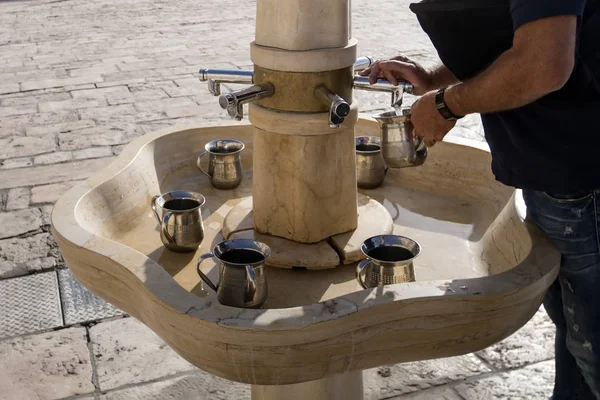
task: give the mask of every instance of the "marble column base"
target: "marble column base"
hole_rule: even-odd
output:
[[[226,239],[241,238],[249,238],[261,241],[270,246],[272,250],[272,255],[267,261],[267,265],[282,268],[291,268],[298,267],[316,270],[334,268],[340,265],[353,263],[365,258],[359,248],[363,241],[373,236],[383,234],[389,234],[393,232],[393,221],[388,211],[378,202],[364,195],[359,195],[358,206],[358,229],[347,233],[340,234],[314,244],[299,243],[283,238],[262,234],[254,230],[252,214],[252,198],[248,197],[243,200],[230,211],[225,218],[223,225],[223,235]]]

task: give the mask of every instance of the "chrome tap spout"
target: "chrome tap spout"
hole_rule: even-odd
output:
[[[227,110],[228,114],[233,118],[237,120],[243,120],[243,105],[252,102],[256,101],[262,98],[269,97],[274,94],[274,86],[268,83],[261,85],[256,85],[243,89],[222,95],[219,98],[219,104],[222,108]]]
[[[404,93],[413,94],[413,85],[407,82],[399,82],[397,86],[386,80],[379,78],[375,84],[370,84],[369,77],[355,76],[354,81],[354,88],[359,90],[391,93],[392,98],[391,103],[391,107],[399,107],[402,102],[402,97]]]
[[[330,128],[339,128],[343,123],[345,118],[350,112],[350,105],[342,98],[324,86],[318,86],[314,92],[316,98],[326,105],[330,107],[329,112],[329,122]]]
[[[200,69],[199,73],[200,75],[199,79],[204,82],[204,81],[208,82],[209,91],[215,96],[219,96],[221,94],[220,85],[222,83],[247,84],[253,84],[253,71],[245,70],[236,70],[214,69]]]

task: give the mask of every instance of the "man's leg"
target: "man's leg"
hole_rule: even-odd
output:
[[[575,194],[571,196],[548,195],[541,192],[525,191],[524,196],[528,209],[528,215],[547,235],[562,255],[561,267],[557,281],[552,285],[544,302],[545,307],[557,327],[556,346],[556,384],[554,398],[560,400],[573,398],[600,400],[600,248],[598,232],[599,226],[600,192]],[[581,376],[585,379],[585,384],[581,384]]]
[[[562,291],[558,278],[550,287],[544,300],[544,306],[550,318],[556,326],[555,347],[555,385],[552,400],[569,400],[586,399],[593,398],[589,388],[585,382],[574,357],[567,348],[567,326],[563,311]]]

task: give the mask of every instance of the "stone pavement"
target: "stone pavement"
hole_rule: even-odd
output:
[[[196,75],[200,67],[250,68],[248,46],[253,37],[255,2],[234,0],[179,1],[151,0],[98,0],[91,2],[68,0],[0,1],[0,399],[238,399],[249,398],[249,386],[225,381],[198,370],[180,358],[150,330],[81,287],[67,269],[51,236],[49,222],[52,206],[63,192],[111,162],[127,142],[148,132],[175,124],[226,123],[228,119]],[[546,399],[553,382],[553,327],[542,310],[527,326],[505,341],[479,353],[453,358],[389,366],[365,371],[366,399]],[[437,59],[431,45],[407,8],[409,1],[353,0],[353,35],[360,40],[360,53],[383,57],[403,52],[430,65]],[[358,92],[363,111],[369,113],[387,107],[388,96]],[[451,134],[481,140],[481,126],[477,117],[470,117]]]

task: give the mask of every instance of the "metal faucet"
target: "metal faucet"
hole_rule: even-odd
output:
[[[378,79],[376,83],[371,85],[368,77],[359,76],[355,76],[354,81],[354,88],[359,90],[391,93],[391,106],[398,109],[402,104],[402,97],[404,93],[413,94],[413,85],[407,82],[398,82],[397,87],[387,80],[383,79]]]
[[[330,105],[329,116],[329,124],[330,128],[339,128],[343,123],[345,118],[350,112],[350,105],[342,98],[324,86],[318,86],[314,92],[315,97],[321,101],[324,105]]]
[[[214,69],[200,69],[200,81],[204,81],[208,82],[209,92],[218,97],[221,93],[221,83],[249,84],[253,83],[253,71],[245,70],[236,70]]]
[[[274,93],[274,88],[272,84],[269,83],[261,85],[254,85],[250,87],[219,96],[219,105],[228,112],[229,116],[239,121],[243,119],[243,105],[263,98],[272,96]]]
[[[255,85],[244,89],[221,95],[221,83],[246,84],[252,84],[254,71],[247,70],[200,69],[200,81],[206,81],[210,92],[215,96],[219,96],[219,103],[222,108],[226,109],[229,115],[237,120],[241,120],[243,116],[243,105],[270,96],[274,95],[274,88],[272,84]],[[391,106],[398,110],[402,103],[402,97],[404,93],[413,94],[413,86],[407,82],[400,82],[397,86],[384,79],[378,79],[376,83],[371,85],[368,77],[356,75],[354,79],[353,87],[358,90],[391,93]],[[338,128],[343,123],[344,119],[350,112],[350,106],[345,100],[325,87],[321,86],[315,89],[315,97],[330,106],[329,117],[329,124],[331,128]],[[354,73],[365,70],[373,64],[374,60],[368,56],[358,57],[354,65]]]
[[[203,82],[208,82],[209,91],[215,96],[219,96],[221,93],[221,83],[246,84],[252,84],[254,71],[249,70],[238,70],[216,69],[199,69],[199,80]],[[357,73],[369,68],[374,62],[373,58],[368,56],[364,56],[358,58],[354,64],[354,72]]]

